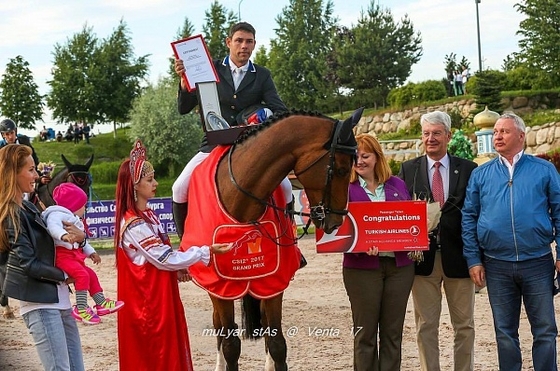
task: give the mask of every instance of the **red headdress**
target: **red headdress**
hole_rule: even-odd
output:
[[[137,184],[141,178],[154,173],[154,169],[151,163],[146,160],[146,148],[143,146],[141,141],[137,139],[134,144],[133,148],[130,153],[130,170],[132,176],[133,184]]]

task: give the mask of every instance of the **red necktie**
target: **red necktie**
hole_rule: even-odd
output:
[[[445,202],[444,190],[443,185],[443,180],[439,169],[441,165],[439,161],[434,163],[435,170],[434,170],[432,182],[432,193],[434,200],[439,202],[441,208]]]

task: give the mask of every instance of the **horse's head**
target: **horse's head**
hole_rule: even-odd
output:
[[[353,129],[360,119],[364,108],[360,108],[353,113],[351,117],[343,121],[334,122],[331,138],[323,147],[327,151],[305,168],[295,174],[303,185],[310,204],[311,219],[317,228],[323,229],[326,233],[330,233],[343,223],[343,218],[347,213],[348,191],[351,169],[356,157],[357,144],[354,136]]]
[[[89,170],[93,161],[93,153],[86,164],[73,164],[68,161],[62,153],[61,157],[66,167],[57,172],[52,179],[47,185],[39,187],[37,190],[37,196],[33,201],[41,210],[56,203],[55,202],[52,197],[54,188],[62,183],[69,182],[76,184],[79,187],[87,194],[89,194],[89,188],[91,185],[91,178]]]
[[[65,171],[62,175],[65,179],[61,179],[61,183],[66,182],[70,182],[75,184],[87,193],[89,192],[89,188],[91,184],[91,179],[89,171],[93,161],[94,155],[92,154],[89,159],[84,165],[80,164],[73,164],[68,161],[62,153],[61,157],[66,167]]]

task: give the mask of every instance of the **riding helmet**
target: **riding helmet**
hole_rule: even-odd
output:
[[[5,132],[16,131],[17,129],[16,124],[10,119],[5,119],[0,122],[0,132],[5,133]]]

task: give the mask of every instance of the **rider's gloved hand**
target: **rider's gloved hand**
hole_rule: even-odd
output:
[[[263,122],[269,117],[272,115],[272,111],[270,109],[266,108],[262,108],[258,110],[252,115],[247,119],[247,124],[250,125],[255,124],[259,124]]]

